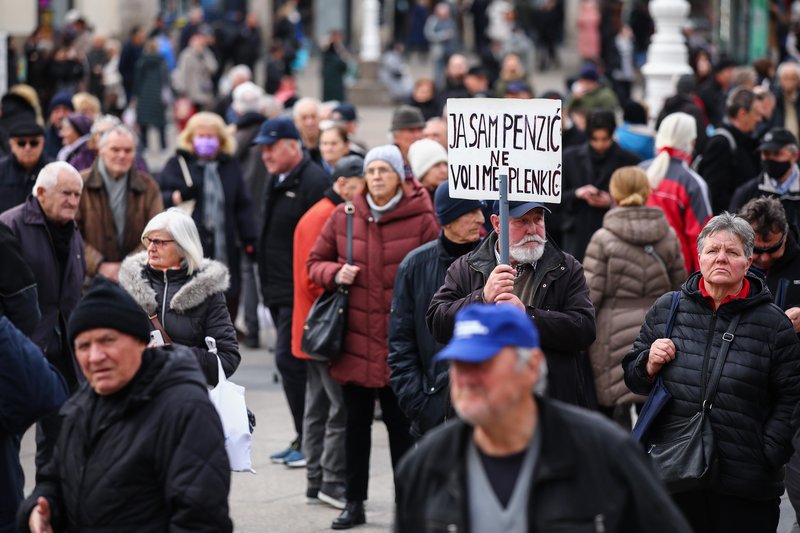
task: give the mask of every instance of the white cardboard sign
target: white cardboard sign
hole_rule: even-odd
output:
[[[508,200],[561,203],[562,141],[561,101],[548,99],[447,99],[448,150],[448,179],[450,196],[454,198],[485,199],[499,199],[499,176],[507,172],[509,185]]]

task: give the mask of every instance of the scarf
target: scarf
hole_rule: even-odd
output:
[[[672,158],[677,158],[686,161],[687,165],[691,165],[692,161],[692,155],[677,148],[665,146],[658,150],[658,154],[665,152]]]
[[[202,225],[213,237],[212,258],[228,265],[225,219],[225,195],[218,169],[218,161],[197,159],[198,164],[204,169],[203,182],[203,202]]]
[[[389,202],[383,206],[378,206],[369,194],[366,195],[366,199],[372,215],[376,222],[379,221],[382,215],[394,209],[399,203],[403,196],[403,189],[400,185],[397,192]]]

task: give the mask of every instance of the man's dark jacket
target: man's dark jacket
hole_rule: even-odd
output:
[[[235,136],[237,147],[233,157],[239,162],[242,172],[243,179],[253,201],[253,210],[256,227],[259,231],[263,224],[262,212],[263,208],[261,201],[264,196],[264,190],[267,182],[268,174],[265,166],[261,158],[261,145],[251,145],[266,117],[260,113],[250,112],[243,115],[237,119]]]
[[[713,213],[718,214],[729,207],[734,191],[748,181],[759,175],[760,171],[760,164],[756,151],[757,145],[755,140],[730,124],[726,123],[719,127],[730,132],[736,142],[736,150],[732,151],[730,141],[724,135],[711,135],[702,154],[702,158],[697,172],[707,181]]]
[[[47,497],[56,530],[85,531],[104,533],[187,531],[225,532],[233,529],[228,513],[228,496],[230,484],[230,468],[224,445],[224,435],[218,414],[209,399],[205,382],[193,354],[185,347],[173,345],[145,350],[142,356],[142,365],[131,383],[115,394],[100,397],[86,384],[66,402],[60,411],[63,421],[53,458],[45,467],[32,494],[20,507],[17,517],[19,531],[27,531],[27,520],[39,496]]]
[[[530,498],[527,503],[528,531],[535,532],[563,531],[576,532],[584,531],[670,533],[689,531],[689,527],[658,480],[649,460],[627,434],[600,416],[557,402],[537,397],[538,415],[536,431],[541,432],[541,447],[531,482]],[[467,450],[474,430],[463,421],[457,420],[431,432],[401,460],[396,477],[396,511],[395,532],[402,533],[425,531],[470,531],[466,460]]]
[[[40,347],[48,358],[52,362],[61,370],[73,368],[74,376],[65,376],[68,383],[74,383],[81,378],[69,352],[62,353],[62,349],[65,345],[66,324],[72,311],[80,300],[86,270],[83,242],[77,226],[74,222],[70,222],[74,229],[70,243],[69,252],[63,275],[59,277],[59,264],[43,211],[35,197],[29,196],[25,203],[0,215],[0,221],[9,227],[20,244],[26,261],[35,275],[38,292],[38,300],[41,317],[32,336],[32,340]],[[69,356],[69,361],[62,359]]]
[[[714,311],[699,289],[700,272],[695,272],[682,286],[671,338],[679,355],[661,369],[660,374],[673,397],[656,420],[654,431],[663,426],[687,421],[701,409],[701,386],[718,354],[723,337],[736,313],[741,315],[723,370],[710,415],[718,453],[719,476],[710,489],[720,494],[760,501],[779,498],[784,490],[784,466],[792,452],[793,413],[800,400],[800,345],[788,318],[772,301],[771,295],[759,277],[748,273],[750,288],[748,297],[732,299]],[[623,360],[625,383],[634,393],[647,395],[654,383],[647,375],[646,366],[651,344],[664,335],[672,293],[667,293],[658,299],[648,313],[632,349]]]
[[[448,269],[456,258],[448,254],[443,245],[440,237],[410,252],[399,266],[395,280],[389,325],[389,350],[390,384],[398,400],[399,406],[411,422],[411,434],[418,439],[427,431],[440,424],[452,415],[449,392],[448,365],[446,361],[434,362],[433,358],[443,346],[431,336],[425,318],[430,301],[443,282]]]
[[[3,384],[0,391],[0,475],[0,533],[9,533],[14,530],[16,508],[23,499],[24,476],[19,459],[21,437],[32,423],[50,411],[59,407],[68,397],[67,387],[61,376],[46,360],[37,346],[33,342],[14,327],[7,317],[0,317],[0,380]]]
[[[38,294],[35,276],[25,259],[19,242],[9,228],[4,224],[0,223],[0,316],[6,316],[24,335],[32,336],[41,317],[38,302]]]
[[[575,190],[585,185],[590,184],[608,193],[611,174],[620,167],[637,165],[641,160],[639,156],[622,148],[614,142],[606,153],[596,175],[592,161],[592,151],[588,143],[565,150],[563,159],[562,204],[554,209],[554,216],[550,217],[549,226],[559,225],[561,233],[560,247],[579,261],[583,260],[587,246],[593,234],[602,227],[603,218],[609,209],[593,207],[583,200],[575,198]]]
[[[54,160],[42,152],[42,155],[34,167],[29,170],[27,170],[20,165],[12,154],[0,159],[0,213],[12,208],[25,202],[28,195],[32,193],[33,186],[40,170],[47,164]]]
[[[762,172],[757,176],[738,187],[735,191],[728,207],[728,212],[735,213],[749,201],[754,198],[769,197],[778,198],[783,206],[788,223],[795,228],[800,229],[800,177],[797,178],[795,182],[785,193],[781,193],[773,186],[772,181],[766,173]]]
[[[278,176],[269,176],[265,190],[265,195],[262,203],[264,220],[259,247],[259,271],[264,302],[266,306],[293,306],[293,276],[292,267],[294,230],[298,222],[305,212],[323,197],[324,192],[331,185],[327,173],[304,153],[303,158],[295,168],[291,170],[282,183],[278,183]]]
[[[548,242],[545,246],[544,254],[537,264],[532,284],[536,287],[532,302],[524,302],[527,314],[532,318],[538,329],[543,350],[546,356],[548,371],[547,393],[549,397],[574,404],[591,406],[596,404],[592,375],[588,370],[586,351],[596,338],[595,314],[581,264],[573,257]],[[434,338],[441,343],[447,343],[452,335],[456,312],[470,304],[483,302],[483,289],[490,274],[497,265],[495,254],[497,234],[492,231],[476,250],[456,260],[448,270],[444,283],[432,299],[426,315],[427,324]]]

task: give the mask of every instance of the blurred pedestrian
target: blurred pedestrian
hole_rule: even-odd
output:
[[[177,67],[171,74],[172,86],[177,93],[189,99],[197,110],[205,110],[210,108],[215,98],[215,87],[212,80],[218,68],[218,63],[208,45],[208,38],[203,34],[194,34],[189,41],[189,45],[179,54]]]
[[[143,53],[135,68],[135,74],[132,95],[136,102],[136,119],[146,148],[150,147],[148,136],[151,127],[157,130],[160,141],[160,150],[164,152],[168,147],[165,128],[167,108],[173,101],[167,66],[157,47],[157,42],[151,38],[145,42]]]
[[[322,43],[321,47],[322,51],[321,73],[322,81],[322,100],[342,102],[347,100],[344,80],[349,68],[349,54],[344,45],[341,31],[335,30],[329,33],[327,41]]]
[[[31,118],[23,118],[10,125],[9,133],[11,153],[0,160],[0,213],[25,202],[28,195],[32,192],[34,183],[38,174],[42,168],[53,160],[44,153],[44,129]]]

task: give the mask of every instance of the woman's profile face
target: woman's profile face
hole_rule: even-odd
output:
[[[143,240],[147,251],[148,263],[152,268],[164,270],[179,267],[182,257],[177,244],[171,234],[164,230],[154,230],[145,236]]]
[[[743,244],[739,237],[728,231],[719,231],[706,236],[699,258],[700,268],[705,284],[720,287],[729,286],[733,291],[738,289],[752,261],[752,258],[746,258]]]

